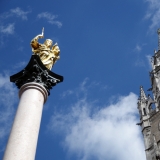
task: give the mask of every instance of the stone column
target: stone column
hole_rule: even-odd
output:
[[[36,149],[39,131],[42,113],[43,108],[43,104],[46,102],[47,98],[50,93],[50,89],[58,83],[62,82],[63,81],[63,77],[52,72],[45,67],[42,63],[38,55],[32,55],[30,61],[26,67],[21,71],[14,75],[10,76],[10,81],[15,83],[18,88],[20,89],[19,92],[20,101],[11,131],[10,135],[3,159],[4,160],[34,160],[35,158]]]
[[[32,83],[27,83],[21,87],[19,92],[20,100],[16,115],[14,121],[6,150],[4,156],[3,160],[34,160],[35,158],[36,149],[41,119],[44,101],[45,102],[47,99],[48,94],[45,88],[41,85],[37,83],[31,82]]]

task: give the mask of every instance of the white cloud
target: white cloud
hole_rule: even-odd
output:
[[[100,82],[94,81],[90,83],[89,80],[89,78],[85,78],[83,82],[77,87],[71,90],[72,89],[69,89],[65,91],[61,94],[61,98],[65,99],[66,98],[71,100],[71,98],[73,102],[74,101],[77,99],[81,99],[82,97],[86,97],[92,95],[94,91],[95,93],[95,91],[97,92],[93,95],[95,96],[99,94],[101,92],[103,92],[104,95],[106,91],[107,92],[111,87],[108,86],[103,84]],[[98,101],[101,101],[102,99],[101,100],[99,99]],[[102,95],[101,99],[103,97]],[[93,100],[96,101],[98,100]]]
[[[17,68],[21,68],[26,66],[27,64],[27,62],[25,61],[23,61],[18,63],[13,67],[17,69]]]
[[[15,25],[13,22],[12,24],[8,24],[7,26],[0,25],[0,32],[6,34],[13,34],[14,33]]]
[[[148,9],[145,16],[145,19],[150,19],[151,21],[151,25],[149,26],[150,30],[151,31],[155,31],[156,28],[159,27],[160,23],[160,1],[158,0],[145,0],[145,2],[147,2],[149,4]]]
[[[0,15],[0,32],[4,34],[14,34],[15,27],[15,23],[6,24],[4,20],[7,19],[8,19],[15,16],[19,17],[23,20],[27,20],[27,14],[31,12],[30,11],[26,11],[26,12],[21,9],[22,8],[16,7],[18,8],[12,9],[8,12],[5,12]],[[3,38],[2,34],[0,37],[1,41],[0,43],[3,44],[2,40]]]
[[[23,20],[27,20],[27,14],[31,12],[30,11],[26,11],[26,12],[21,9],[22,8],[16,7],[18,8],[12,9],[11,8],[10,12],[18,17],[22,18]]]
[[[36,16],[40,19],[41,18],[45,18],[48,22],[48,23],[57,25],[59,28],[63,25],[62,24],[60,21],[55,20],[58,16],[57,15],[53,15],[47,12],[43,12],[39,14]]]
[[[18,49],[18,51],[23,51],[24,49],[23,45],[22,47],[21,45]]]
[[[135,63],[135,66],[138,67],[144,67],[145,65],[144,61],[143,60],[138,58]]]
[[[147,60],[149,65],[149,68],[152,69],[151,60],[152,62],[152,56],[150,55],[146,55]]]
[[[16,16],[22,18],[23,20],[27,20],[28,18],[27,19],[27,14],[31,12],[32,11],[24,11],[20,8],[18,7],[13,9],[12,8],[9,12],[5,12],[0,15],[0,19],[2,22],[2,19],[7,19],[11,17]]]
[[[66,90],[68,91],[64,91],[62,94],[62,98],[63,98],[69,95],[73,94],[75,93],[71,90]]]
[[[141,134],[140,129],[136,124],[139,120],[137,120],[136,114],[138,113],[136,103],[137,105],[137,95],[131,93],[127,96],[116,97],[116,102],[104,107],[96,106],[96,103],[88,102],[85,98],[78,101],[68,109],[71,110],[67,113],[55,113],[52,117],[48,127],[54,134],[57,132],[62,134],[64,137],[64,141],[62,142],[71,155],[73,154],[77,156],[79,160],[141,160],[145,160],[145,155],[143,142],[141,138]]]
[[[0,145],[2,148],[4,147],[2,142],[3,142],[4,139],[8,134],[11,127],[12,119],[13,121],[13,116],[15,111],[13,106],[17,100],[19,98],[16,95],[17,90],[16,89],[10,81],[9,83],[9,77],[8,75],[4,75],[0,74],[0,106],[0,138],[1,145]]]
[[[141,46],[137,44],[135,48],[135,52],[136,51],[140,52],[142,49],[142,47]]]

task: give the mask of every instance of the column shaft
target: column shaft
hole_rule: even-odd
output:
[[[47,92],[45,88],[37,83],[28,83],[24,85],[23,85],[20,90],[20,100],[16,115],[14,121],[11,131],[10,135],[6,149],[3,160],[34,160],[35,158],[36,149],[39,131],[42,113],[43,107],[43,105],[46,100],[47,96]]]

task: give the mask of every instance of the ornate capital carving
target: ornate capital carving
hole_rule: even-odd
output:
[[[21,71],[16,74],[15,74],[10,77],[10,81],[16,84],[16,86],[20,89],[22,85],[23,85],[30,82],[35,82],[40,84],[45,87],[48,93],[49,96],[50,94],[50,89],[58,83],[63,82],[63,76],[61,76],[57,74],[54,73],[45,67],[41,61],[38,55],[32,55],[30,60],[27,66]]]

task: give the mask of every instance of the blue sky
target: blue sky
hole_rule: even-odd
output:
[[[139,93],[139,86],[143,85],[145,90],[150,89],[149,71],[151,70],[149,61],[158,45],[157,30],[160,26],[160,0],[101,0],[61,1],[40,1],[36,0],[32,1],[21,1],[1,0],[0,5],[0,51],[1,55],[0,64],[0,97],[0,158],[2,158],[10,130],[18,103],[18,91],[13,83],[9,83],[9,76],[18,72],[26,66],[32,54],[30,44],[31,39],[38,34],[40,34],[43,26],[45,29],[44,39],[40,39],[40,43],[49,38],[58,43],[61,51],[59,60],[52,69],[53,72],[64,76],[64,82],[59,84],[53,88],[47,102],[44,107],[39,137],[36,155],[36,160],[97,160],[130,160],[145,159],[144,147],[140,129],[136,124],[140,120],[138,119],[137,100]]]

